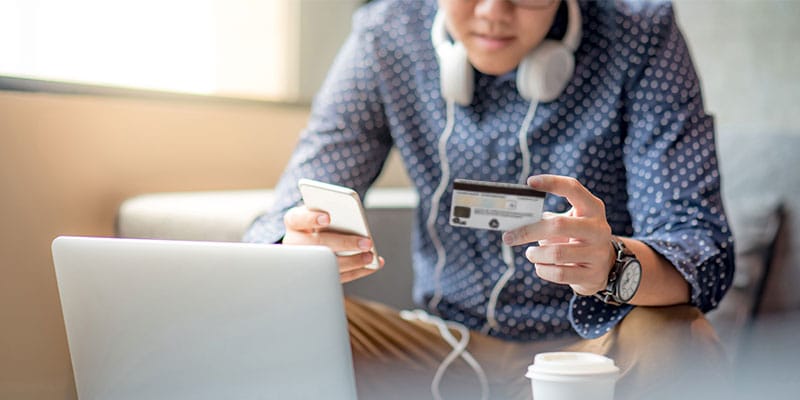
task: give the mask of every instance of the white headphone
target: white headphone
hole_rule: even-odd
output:
[[[577,0],[566,0],[568,9],[568,23],[566,34],[562,40],[545,40],[528,54],[520,63],[517,70],[517,87],[521,96],[529,101],[550,102],[559,96],[572,76],[574,68],[574,54],[580,42],[582,20]],[[440,9],[436,15],[430,32],[440,68],[441,93],[444,99],[465,106],[471,103],[473,95],[473,68],[468,59],[466,50],[462,43],[448,41],[444,14]]]

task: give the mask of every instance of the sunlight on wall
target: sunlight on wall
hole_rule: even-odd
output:
[[[290,56],[290,52],[300,44],[298,38],[292,34],[291,21],[296,19],[290,14],[295,10],[285,1],[242,0],[232,1],[218,0],[215,9],[218,39],[216,47],[217,60],[216,83],[215,91],[219,94],[240,97],[254,97],[287,98],[293,89],[291,83],[295,82],[291,74],[298,69],[292,62],[295,58]]]
[[[263,98],[281,98],[288,89],[287,76],[293,69],[288,54],[296,45],[289,30],[294,0],[70,0],[0,0],[0,75],[194,93],[240,95]]]

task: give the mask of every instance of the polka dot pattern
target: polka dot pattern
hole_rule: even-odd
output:
[[[607,219],[615,234],[641,239],[672,262],[692,287],[691,301],[705,311],[714,308],[732,281],[732,244],[720,197],[712,118],[704,112],[699,83],[687,48],[668,2],[582,2],[583,38],[576,55],[575,73],[562,95],[554,101],[539,105],[527,136],[533,174],[548,173],[575,177],[606,203]],[[452,185],[442,195],[435,225],[447,254],[440,281],[433,281],[437,254],[425,227],[433,193],[442,178],[437,142],[446,124],[446,108],[439,91],[439,71],[429,33],[436,6],[435,0],[393,0],[373,2],[356,13],[353,32],[343,47],[313,105],[310,121],[280,182],[273,210],[256,220],[244,240],[273,243],[283,237],[282,214],[301,200],[295,182],[302,176],[353,187],[362,195],[379,173],[391,147],[398,148],[420,200],[415,219],[412,241],[415,278],[413,297],[419,305],[427,304],[439,284],[442,290],[442,300],[433,312],[477,330],[484,326],[490,293],[507,268],[502,259],[500,233],[452,227],[447,223]],[[473,104],[455,109],[455,129],[446,145],[452,179],[461,178],[516,183],[523,165],[517,135],[529,105],[516,91],[514,72],[498,77],[476,73]],[[575,335],[594,338],[610,330],[631,308],[607,305],[592,297],[576,297],[568,286],[549,283],[538,278],[521,245],[515,249],[515,272],[500,294],[495,311],[498,324],[489,334],[502,338],[525,341]],[[571,206],[562,198],[550,195],[546,200],[546,210],[563,213]]]

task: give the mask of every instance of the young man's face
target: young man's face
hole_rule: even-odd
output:
[[[463,43],[467,51],[469,60],[476,69],[488,75],[502,75],[516,68],[527,53],[541,43],[552,25],[560,0],[542,0],[535,4],[535,8],[524,8],[516,5],[508,0],[439,0],[439,8],[445,11],[448,31],[454,39]]]

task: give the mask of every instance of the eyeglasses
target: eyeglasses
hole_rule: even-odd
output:
[[[516,6],[521,8],[536,9],[547,8],[558,0],[508,0]]]
[[[543,9],[548,7],[561,0],[506,0],[511,3],[516,7],[528,9]],[[476,1],[483,1],[481,0],[462,0],[466,3],[475,4]]]

